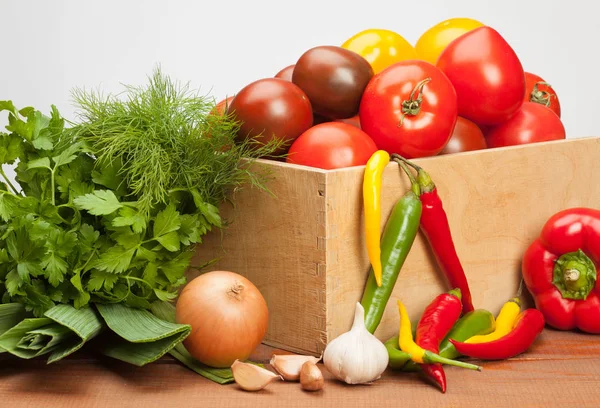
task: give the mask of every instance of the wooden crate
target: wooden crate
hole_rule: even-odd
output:
[[[269,328],[265,340],[266,344],[292,351],[320,355],[327,343],[350,327],[356,302],[360,300],[369,268],[364,238],[364,221],[361,190],[364,166],[328,171],[271,161],[260,161],[273,172],[269,187],[276,197],[249,187],[232,196],[234,205],[227,204],[222,207],[223,215],[233,223],[225,230],[210,234],[198,250],[198,261],[221,258],[211,269],[230,270],[247,276],[265,296],[270,310]],[[447,213],[457,250],[469,279],[474,305],[497,313],[503,302],[516,293],[520,277],[520,260],[525,249],[538,234],[545,220],[558,210],[575,206],[600,207],[600,138],[592,137],[433,157],[414,160],[429,172],[436,183]],[[424,238],[420,233],[403,268],[376,335],[384,341],[398,330],[399,317],[395,299],[402,298],[412,318],[416,319],[433,297],[448,289]],[[394,162],[385,169],[382,198],[382,229],[393,205],[409,187],[408,181]]]

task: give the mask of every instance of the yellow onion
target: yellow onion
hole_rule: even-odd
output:
[[[227,271],[214,271],[200,275],[187,284],[182,291],[176,304],[176,319],[178,323],[191,325],[192,331],[184,341],[184,345],[191,355],[203,364],[214,367],[230,367],[236,359],[241,361],[246,360],[262,341],[266,333],[268,325],[268,308],[264,298],[256,286],[246,278],[236,273]]]

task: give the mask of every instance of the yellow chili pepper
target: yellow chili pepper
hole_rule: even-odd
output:
[[[477,344],[478,343],[484,343],[499,339],[507,334],[512,330],[517,319],[521,311],[519,298],[515,297],[506,302],[501,309],[496,319],[495,331],[485,335],[478,335],[468,338],[465,343]]]
[[[424,363],[423,358],[426,350],[423,349],[414,342],[412,332],[412,325],[404,305],[398,299],[398,304],[400,316],[399,345],[401,350],[411,355],[413,361],[419,363]]]
[[[412,332],[412,326],[407,312],[405,307],[399,299],[398,304],[400,315],[399,346],[401,350],[410,355],[413,362],[424,364],[429,364],[438,363],[481,371],[482,367],[475,365],[442,357],[428,350],[423,349],[414,342]]]
[[[363,182],[363,195],[365,218],[366,242],[368,254],[373,270],[378,288],[382,283],[382,271],[380,241],[381,231],[381,195],[382,177],[383,171],[390,160],[390,156],[385,150],[377,150],[371,157],[366,165]]]

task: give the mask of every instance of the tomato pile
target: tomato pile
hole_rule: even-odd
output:
[[[283,68],[272,78],[264,78],[247,85],[234,96],[220,102],[215,109],[218,113],[236,116],[241,124],[238,134],[239,139],[253,138],[262,143],[274,139],[286,142],[277,152],[286,156],[286,162],[327,169],[364,165],[377,149],[399,154],[408,159],[561,139],[567,137],[560,116],[560,102],[554,89],[539,76],[525,71],[516,53],[498,31],[475,20],[466,18],[454,18],[437,24],[423,33],[414,47],[400,35],[392,31],[380,29],[370,29],[359,32],[339,46],[318,46],[310,49],[300,56],[296,63]]]

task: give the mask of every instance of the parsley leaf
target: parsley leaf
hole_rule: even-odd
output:
[[[12,101],[8,101],[4,100],[5,101],[0,100],[0,111],[8,110],[13,116],[18,117],[18,111],[14,105]]]
[[[185,214],[180,217],[181,225],[179,231],[179,236],[182,244],[187,246],[192,244],[201,242],[203,236],[207,231],[203,224],[200,220],[198,215]]]
[[[41,266],[45,271],[45,275],[49,282],[52,286],[56,287],[62,282],[67,271],[68,265],[65,259],[61,257],[55,252],[48,252],[42,259]]]
[[[113,213],[123,206],[112,191],[108,190],[95,190],[93,194],[88,194],[75,198],[74,203],[78,209],[87,211],[93,215],[108,215]]]
[[[158,213],[154,222],[154,226],[153,231],[155,239],[156,238],[178,230],[180,228],[181,222],[179,214],[174,205],[170,204],[162,211]]]
[[[136,249],[135,247],[127,249],[119,245],[116,245],[100,255],[98,259],[92,264],[94,269],[115,273],[123,273],[128,269]]]
[[[90,278],[87,283],[88,290],[93,291],[99,291],[103,289],[107,291],[113,290],[112,289],[119,278],[118,275],[111,273],[103,271],[96,270],[91,272]]]
[[[184,276],[193,255],[193,251],[188,250],[179,254],[174,258],[158,266],[170,283],[174,283]]]
[[[3,221],[7,222],[14,216],[17,209],[18,205],[19,198],[12,194],[4,191],[0,191],[0,217]]]
[[[12,164],[18,158],[22,155],[23,151],[23,146],[21,138],[14,134],[10,134],[0,133],[0,163],[5,164]]]
[[[44,168],[50,170],[52,170],[50,166],[50,159],[47,157],[43,157],[36,159],[32,160],[27,163],[27,168],[30,169]]]
[[[138,234],[142,233],[146,227],[146,218],[141,214],[137,210],[130,207],[122,207],[119,212],[119,216],[114,218],[112,221],[112,225],[116,227],[131,226],[133,231]]]
[[[84,145],[81,141],[73,144],[61,152],[59,155],[52,157],[53,162],[55,163],[55,167],[63,166],[70,163],[79,157],[76,153],[84,150]]]
[[[217,207],[216,207],[208,203],[201,203],[197,204],[200,211],[210,224],[220,227],[221,225],[221,219]]]
[[[177,294],[176,293],[172,293],[162,290],[155,288],[154,287],[154,292],[159,300],[164,301],[170,301],[174,300],[177,296]]]

